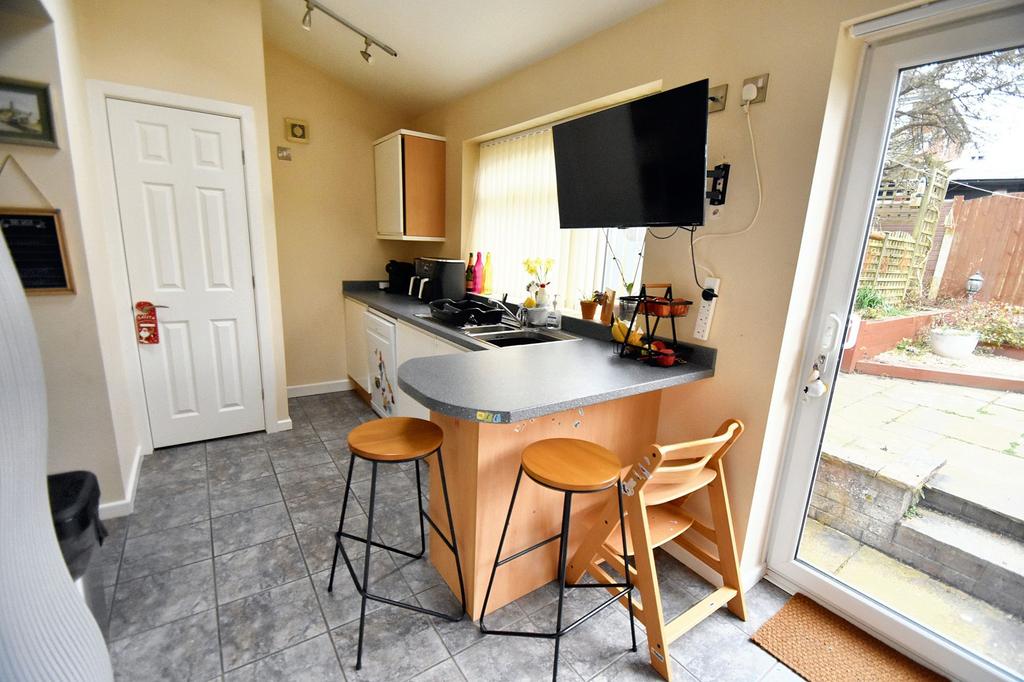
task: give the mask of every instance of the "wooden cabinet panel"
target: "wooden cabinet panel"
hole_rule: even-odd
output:
[[[405,189],[405,232],[406,236],[429,237],[445,237],[445,145],[443,141],[403,134]]]

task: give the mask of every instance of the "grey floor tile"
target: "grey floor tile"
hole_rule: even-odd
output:
[[[214,554],[218,555],[268,540],[293,534],[293,529],[284,502],[275,503],[214,518],[212,524]]]
[[[217,487],[215,494],[210,499],[211,512],[214,517],[278,502],[282,499],[276,477],[268,476]]]
[[[805,679],[782,663],[778,661],[759,682],[801,682]]]
[[[525,613],[531,614],[539,610],[558,599],[558,582],[552,581],[531,592],[516,600],[516,602]]]
[[[218,603],[223,604],[274,587],[296,580],[307,575],[306,567],[294,536],[287,536],[216,557],[214,564]]]
[[[287,500],[286,504],[296,531],[300,533],[316,528],[330,527],[332,533],[337,527],[343,504],[343,488],[321,490],[315,493]],[[355,502],[354,496],[350,496],[346,516],[352,518],[358,515],[362,509]],[[365,529],[364,525],[361,530]]]
[[[207,441],[207,449],[208,461],[212,461],[224,454],[261,449],[265,446],[265,438],[266,434],[262,432],[253,433]]]
[[[98,551],[98,558],[94,559],[100,573],[101,583],[104,587],[115,585],[125,544],[128,524],[128,516],[103,521],[104,526],[108,529],[108,534]]]
[[[451,622],[435,618],[431,620],[433,627],[437,631],[449,652],[454,655],[479,641],[483,636],[478,625],[467,616],[460,621]],[[444,584],[430,589],[417,595],[416,599],[422,606],[445,614],[456,615],[462,610],[456,595]],[[513,602],[488,615],[485,622],[488,627],[494,629],[520,629],[520,625],[528,622],[525,613]]]
[[[663,550],[657,549],[654,553],[656,569],[658,576],[659,583],[670,582],[685,589],[695,596],[702,598],[713,591],[715,587],[706,581],[699,575]]]
[[[359,618],[361,606],[361,598],[343,561],[340,557],[335,576],[333,592],[327,592],[330,574],[330,569],[313,574],[313,584],[329,627],[334,629]],[[370,592],[379,596],[402,602],[414,603],[411,592],[398,571],[393,560],[384,552],[378,552],[371,555],[371,567]],[[367,613],[372,613],[387,606],[379,602],[367,600]],[[353,562],[353,568],[361,582],[362,579],[363,558]]]
[[[345,482],[333,461],[327,463],[305,468],[291,470],[279,473],[278,479],[284,499],[290,499],[331,489],[340,490]]]
[[[496,682],[539,682],[551,679],[554,654],[554,642],[550,640],[529,638],[494,636],[489,636],[453,657],[465,677],[471,682],[479,681]],[[582,679],[564,659],[560,658],[558,677],[559,681],[568,682]]]
[[[219,611],[219,620],[223,661],[226,670],[231,670],[310,638],[325,631],[324,621],[308,577],[220,606]]]
[[[377,507],[374,515],[374,533],[380,537],[384,543],[390,546],[412,552],[419,552],[422,536],[419,521],[419,506],[415,496],[410,499],[388,505],[381,505]],[[423,500],[423,506],[427,509],[427,500]]]
[[[220,659],[215,611],[211,610],[164,625],[111,643],[110,650],[115,679],[130,682],[138,682],[152,680],[208,680],[216,677],[220,672]]]
[[[332,461],[325,447],[319,440],[310,442],[271,447],[268,451],[275,470],[278,474],[292,470],[306,468],[317,465],[331,463]]]
[[[161,486],[173,483],[196,482],[203,481],[206,475],[206,449],[204,443],[200,443],[157,450],[143,457],[141,466],[137,491],[145,492]]]
[[[228,673],[224,677],[224,682],[267,682],[271,681],[306,682],[320,682],[344,679],[332,642],[327,634],[322,634]]]
[[[428,546],[423,558],[413,559],[398,554],[393,557],[400,569],[404,579],[414,594],[419,593],[434,587],[446,584],[441,576],[430,562],[429,541]],[[444,549],[440,551],[448,551]]]
[[[346,438],[349,432],[362,423],[358,416],[347,412],[342,412],[328,417],[311,417],[310,420],[312,426],[321,440],[325,441]]]
[[[375,492],[375,504],[379,510],[388,509],[406,500],[416,499],[417,490],[415,485],[397,465],[379,464]],[[364,511],[368,510],[370,497],[371,477],[358,481],[354,481],[351,486],[352,490]]]
[[[692,674],[703,682],[735,681],[742,682],[759,679],[776,663],[774,658],[749,640],[749,636],[736,625],[740,622],[725,610],[719,610],[670,645],[670,653]]]
[[[210,609],[215,605],[212,565],[210,561],[203,561],[168,571],[121,583],[116,586],[110,621],[110,639],[113,641],[135,633]]]
[[[433,630],[427,617],[404,609],[386,607],[366,616],[362,665],[362,670],[354,670],[359,627],[358,620],[330,631],[343,666],[346,677],[350,682],[407,679],[434,666],[448,657],[448,652],[437,633]]]
[[[184,481],[157,487],[138,495],[135,500],[134,511],[130,518],[127,537],[134,537],[157,531],[198,522],[209,518],[209,505],[206,481]]]
[[[562,638],[561,651],[563,656],[577,673],[585,679],[593,677],[629,651],[631,646],[630,623],[627,610],[616,603],[612,603]],[[591,608],[608,594],[605,590],[577,589],[567,595],[563,608],[563,627],[589,612]],[[531,614],[530,619],[541,631],[552,631],[556,630],[557,601]],[[636,632],[638,650],[643,651],[647,648],[644,633],[637,622]],[[601,599],[579,599],[580,596],[591,597],[590,592]]]
[[[292,448],[307,443],[319,443],[320,440],[311,424],[306,422],[293,424],[293,429],[278,432],[265,434],[265,440],[267,448],[273,455],[273,451]]]
[[[209,465],[208,476],[213,492],[221,486],[273,475],[274,471],[268,455],[265,450],[245,450],[230,452],[211,460]]]
[[[596,676],[590,679],[594,682],[640,682],[644,681],[657,682],[662,679],[659,673],[651,666],[649,653],[646,647],[639,647],[636,653],[628,652]],[[699,682],[680,663],[670,657],[670,663],[673,682]]]
[[[413,682],[456,682],[466,680],[453,659],[449,658],[412,678]]]
[[[754,634],[762,625],[779,611],[792,596],[766,580],[762,580],[744,594],[747,616],[747,621],[736,621],[737,626],[750,635]]]
[[[198,523],[156,532],[137,537],[129,537],[126,541],[119,576],[121,582],[208,558],[212,555],[210,540],[210,521],[203,521]]]

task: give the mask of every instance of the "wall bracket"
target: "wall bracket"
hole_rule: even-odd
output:
[[[711,189],[706,192],[706,197],[709,201],[710,205],[715,206],[724,205],[726,201],[727,189],[730,170],[730,163],[717,164],[712,170],[707,170],[707,178],[711,180]]]

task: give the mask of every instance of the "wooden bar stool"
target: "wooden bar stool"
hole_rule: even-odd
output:
[[[368,599],[434,616],[453,622],[461,620],[465,610],[465,588],[449,499],[441,449],[444,435],[440,427],[429,421],[413,418],[397,417],[376,420],[362,424],[348,434],[348,444],[351,454],[338,530],[335,534],[335,550],[327,592],[332,592],[338,553],[342,556],[361,599],[361,605],[356,670],[360,670],[366,607]],[[426,548],[424,518],[454,555],[460,590],[460,612],[454,616],[376,595],[369,591],[369,573],[371,546],[413,558],[422,558]],[[419,506],[420,550],[415,553],[372,541],[378,464],[402,463],[415,460],[417,493]],[[366,538],[357,536],[343,531],[356,456],[371,462],[371,479]],[[446,537],[423,507],[422,489],[420,485],[420,461],[436,453],[450,539]],[[343,537],[365,544],[362,581],[358,579],[342,542]]]
[[[568,567],[568,580],[578,581],[586,571],[598,581],[610,581],[611,577],[601,564],[606,564],[621,574],[631,576],[640,596],[640,604],[633,606],[646,629],[652,666],[667,680],[671,680],[668,645],[725,604],[738,618],[746,620],[745,603],[739,580],[739,568],[722,458],[743,432],[743,423],[732,418],[724,422],[714,437],[670,445],[653,445],[651,454],[631,467],[622,486],[626,496],[626,522],[629,528],[628,544],[620,530],[622,515],[610,501],[601,512],[601,520],[583,540]],[[653,549],[672,541],[723,576],[723,586],[668,623],[664,622]],[[702,524],[681,508],[689,496],[705,489],[709,498],[713,528]],[[717,549],[717,557],[683,534],[692,529]],[[624,554],[634,557],[629,566],[620,557]]]
[[[574,494],[601,492],[615,486],[617,493],[618,520],[614,524],[621,529],[623,545],[625,540],[624,512],[620,476],[621,464],[615,455],[597,444],[577,439],[556,438],[539,441],[527,446],[524,450],[484,600],[480,620],[480,630],[486,634],[555,639],[555,647],[552,679],[557,681],[559,647],[561,637],[618,599],[624,598],[629,609],[633,652],[637,650],[632,604],[632,589],[631,576],[626,573],[625,582],[608,581],[604,584],[571,584],[566,581],[566,566],[572,498]],[[560,543],[558,566],[559,596],[555,631],[547,633],[487,629],[485,625],[487,606],[498,567],[521,557],[557,539]],[[524,471],[534,482],[563,494],[563,509],[560,533],[502,559],[501,555]],[[613,595],[567,626],[562,624],[565,587],[596,588],[608,588]],[[608,503],[615,507],[615,499]]]

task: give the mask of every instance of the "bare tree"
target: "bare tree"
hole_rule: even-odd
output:
[[[886,162],[886,174],[903,164],[920,168],[935,163],[955,159],[968,143],[977,139],[980,134],[978,124],[991,116],[994,99],[1024,97],[1024,47],[916,67],[903,72],[899,81],[898,94]]]

